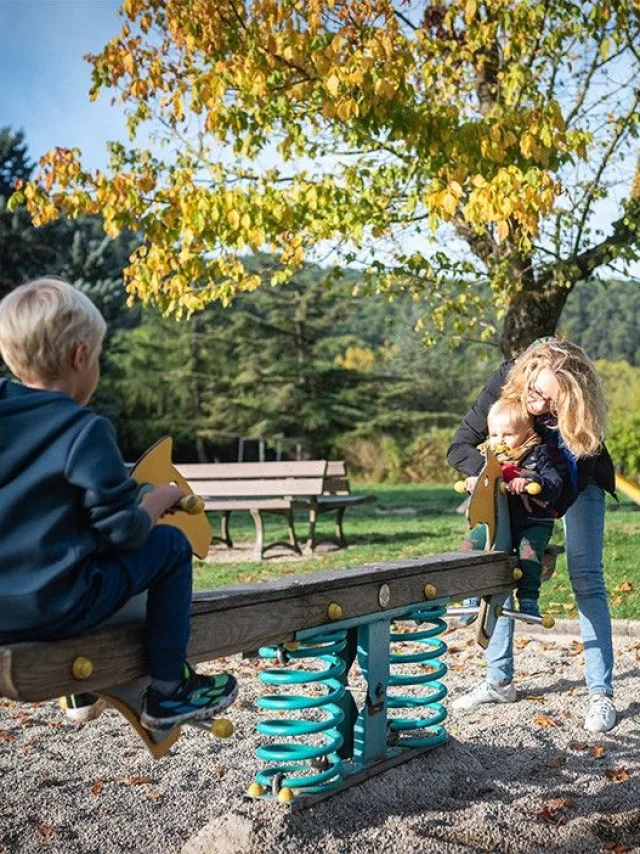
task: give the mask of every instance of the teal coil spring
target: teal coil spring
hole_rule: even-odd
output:
[[[325,631],[290,650],[274,647],[260,648],[259,653],[262,658],[300,662],[316,658],[323,666],[319,669],[304,668],[288,669],[285,663],[282,668],[265,670],[259,674],[260,680],[267,685],[295,687],[302,691],[305,686],[323,687],[327,689],[324,693],[276,693],[258,698],[257,704],[261,709],[295,713],[297,717],[280,717],[260,722],[257,726],[258,733],[274,738],[287,740],[261,746],[255,752],[264,761],[276,764],[259,772],[256,777],[258,783],[273,790],[286,787],[308,794],[322,793],[339,787],[343,776],[343,763],[337,753],[343,744],[343,738],[338,729],[345,716],[340,706],[345,693],[345,663],[339,654],[346,647],[346,631]],[[314,709],[310,718],[304,715]]]
[[[390,667],[391,671],[387,703],[390,710],[414,710],[415,717],[390,716],[389,731],[391,744],[409,747],[422,747],[435,746],[447,740],[447,732],[441,724],[448,714],[441,702],[447,694],[447,688],[440,681],[447,672],[446,664],[439,660],[446,651],[446,644],[437,637],[446,629],[446,623],[442,618],[446,611],[446,606],[421,606],[412,609],[402,616],[402,620],[415,621],[416,631],[391,631]],[[415,652],[397,651],[399,645],[422,645],[420,650]],[[398,672],[403,665],[412,665],[411,672]],[[414,693],[410,696],[405,692],[407,688],[415,688]]]

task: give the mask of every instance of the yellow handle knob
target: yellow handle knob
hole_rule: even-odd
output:
[[[191,515],[194,515],[203,512],[205,507],[205,502],[200,496],[194,495],[183,496],[178,503],[177,508]]]
[[[535,482],[530,482],[525,488],[525,492],[530,495],[539,495],[542,491],[542,487],[539,483]],[[505,494],[509,492],[507,485],[504,481],[501,481],[499,488],[501,493]]]
[[[458,493],[465,493],[466,491],[465,486],[465,482],[461,480],[455,482],[453,486],[454,490]]]
[[[518,581],[522,579],[523,575],[523,571],[518,567],[515,567],[513,571],[513,577],[514,581]]]
[[[549,614],[544,614],[543,616],[541,625],[546,629],[550,629],[554,627],[555,623],[554,617]]]
[[[84,656],[79,656],[72,662],[72,673],[75,679],[80,680],[88,679],[93,674],[93,664],[91,660]]]

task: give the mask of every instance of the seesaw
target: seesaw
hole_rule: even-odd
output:
[[[284,578],[200,592],[194,595],[189,660],[196,663],[256,650],[270,666],[259,675],[268,692],[256,703],[266,718],[256,726],[265,742],[256,752],[265,765],[245,795],[302,807],[369,778],[446,741],[444,640],[448,603],[474,594],[485,598],[481,637],[488,636],[514,585],[515,559],[506,551],[497,550],[504,518],[500,510],[498,472],[488,468],[472,502],[471,518],[489,525],[494,551],[460,552]],[[179,736],[178,728],[168,733],[150,734],[139,725],[139,690],[148,681],[140,611],[136,619],[121,613],[121,624],[103,626],[88,635],[55,642],[18,643],[0,647],[0,695],[28,703],[83,691],[99,693],[124,714],[157,759],[164,755]],[[362,693],[350,684],[349,669],[357,657],[365,688]],[[145,483],[154,482],[153,466],[137,470]],[[176,513],[168,519],[175,524],[188,514]],[[177,480],[172,473],[165,472],[161,477]]]

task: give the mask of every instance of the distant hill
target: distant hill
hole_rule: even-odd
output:
[[[640,366],[640,284],[632,281],[609,280],[605,281],[590,281],[579,285],[570,294],[561,318],[558,330],[563,336],[580,344],[593,359],[605,359],[609,361],[625,360],[632,366]]]

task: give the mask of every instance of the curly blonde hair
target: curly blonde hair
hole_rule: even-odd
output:
[[[518,357],[510,372],[501,396],[516,398],[526,405],[528,389],[535,385],[539,373],[544,367],[553,372],[560,389],[552,414],[557,418],[557,428],[568,450],[577,458],[589,456],[598,453],[602,446],[605,434],[607,408],[600,380],[594,364],[578,345],[558,339],[543,339],[535,342]]]

